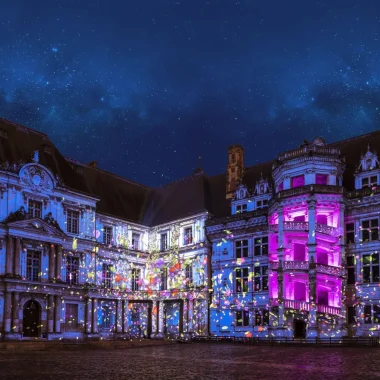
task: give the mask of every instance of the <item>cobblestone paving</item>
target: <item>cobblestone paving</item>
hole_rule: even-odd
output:
[[[6,351],[0,352],[0,379],[16,379],[93,380],[97,379],[112,380],[148,379],[152,380],[191,379],[208,380],[219,379],[283,379],[287,380],[340,379],[380,379],[380,349],[352,348],[249,347],[240,345],[208,344],[197,343],[197,344],[149,347],[112,350],[81,350],[48,352],[44,351],[17,353]]]

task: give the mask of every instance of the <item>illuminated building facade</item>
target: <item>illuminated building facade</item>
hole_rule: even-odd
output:
[[[206,334],[269,337],[321,337],[378,335],[380,327],[379,257],[380,169],[376,149],[380,149],[380,131],[329,145],[319,138],[296,149],[282,154],[275,161],[244,167],[244,150],[240,145],[229,148],[227,173],[208,177],[199,168],[190,176],[160,188],[150,188],[119,177],[98,168],[95,162],[85,164],[63,157],[46,135],[0,118],[0,331],[2,339],[122,339],[134,336],[157,339]]]
[[[244,152],[242,146],[232,146],[229,150],[229,158],[226,177],[226,199],[230,201],[231,211],[229,216],[209,219],[206,223],[207,235],[213,246],[212,263],[212,298],[210,308],[210,334],[256,337],[322,338],[348,336],[379,336],[380,326],[379,256],[380,170],[376,149],[380,149],[380,131],[329,145],[319,137],[310,143],[306,142],[297,149],[282,154],[274,161],[244,169]]]

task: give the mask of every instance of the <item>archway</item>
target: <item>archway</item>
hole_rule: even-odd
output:
[[[33,300],[29,300],[24,304],[23,311],[23,337],[40,337],[40,307],[39,303]]]
[[[294,338],[299,339],[305,339],[306,337],[306,323],[304,320],[296,318],[293,322],[293,334]]]

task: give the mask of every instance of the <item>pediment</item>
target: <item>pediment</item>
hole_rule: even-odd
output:
[[[62,238],[66,237],[66,234],[58,228],[51,224],[39,218],[30,218],[32,219],[27,219],[8,223],[8,227],[14,229],[26,230],[31,232],[50,235],[51,236]]]

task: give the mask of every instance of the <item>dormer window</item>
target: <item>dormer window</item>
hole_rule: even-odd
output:
[[[236,208],[236,213],[243,213],[247,212],[247,204],[245,203],[246,204],[237,205]]]
[[[375,186],[378,184],[378,176],[372,176],[368,177],[362,178],[362,188],[365,188]]]
[[[305,185],[305,180],[304,175],[302,175],[300,176],[292,177],[291,180],[291,187],[293,188],[300,187]]]

